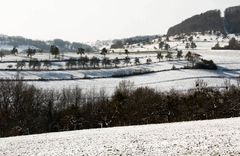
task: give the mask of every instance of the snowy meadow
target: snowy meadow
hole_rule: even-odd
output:
[[[155,125],[137,126],[86,130],[67,132],[43,134],[37,135],[14,137],[0,139],[0,155],[10,156],[21,155],[21,156],[36,155],[42,156],[46,155],[50,156],[79,155],[87,155],[91,156],[98,155],[102,156],[109,155],[153,155],[151,156],[167,155],[221,155],[225,156],[230,155],[240,155],[240,127],[238,123],[240,119],[238,118],[233,118],[231,119],[187,122]]]
[[[81,56],[76,53],[64,52],[60,61],[48,53],[37,53],[30,59],[25,53],[21,53],[15,56],[13,55],[8,55],[4,57],[0,63],[0,79],[13,79],[17,76],[30,81],[27,82],[43,89],[49,89],[53,88],[58,89],[79,87],[86,90],[94,89],[98,90],[105,89],[110,95],[116,86],[123,80],[128,80],[134,83],[135,87],[146,86],[162,90],[168,91],[172,89],[181,90],[186,90],[195,87],[195,81],[199,79],[205,80],[209,87],[225,87],[225,82],[228,81],[232,84],[237,84],[237,79],[240,73],[240,66],[239,62],[240,58],[240,51],[236,50],[210,50],[217,43],[223,46],[228,44],[229,40],[232,36],[225,38],[214,35],[200,35],[193,37],[194,42],[196,43],[197,47],[193,49],[186,49],[185,45],[182,41],[176,40],[176,36],[170,37],[168,44],[175,49],[182,50],[183,52],[183,58],[177,60],[175,51],[172,52],[173,57],[170,62],[166,57],[166,51],[162,52],[163,57],[160,61],[157,57],[159,50],[155,48],[158,47],[159,41],[153,40],[151,44],[141,45],[132,45],[127,47],[129,52],[126,56],[124,49],[111,50],[105,55],[100,55],[100,52],[90,53],[83,54],[89,58],[95,57],[101,60],[106,57],[111,60],[117,59],[121,60],[118,64],[111,63],[106,66],[100,63],[95,70],[94,68],[86,69],[73,64],[73,67],[66,66],[67,62],[62,60],[77,59]],[[190,63],[184,58],[188,51],[201,55],[201,58],[212,61],[217,64],[218,70],[182,69]],[[34,68],[34,71],[27,62],[21,70],[14,70],[17,63],[18,62],[23,60],[28,61],[32,59],[37,59],[43,62],[40,70]],[[55,60],[50,67],[44,66],[44,60],[49,60]],[[129,56],[129,61],[127,65],[124,59]],[[179,70],[172,70],[173,67]],[[139,62],[135,62],[137,57]],[[150,59],[150,63],[146,61]]]

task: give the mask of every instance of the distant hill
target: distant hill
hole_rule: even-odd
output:
[[[219,31],[223,32],[224,30],[224,24],[222,16],[221,18],[221,14],[220,10],[210,10],[212,11],[208,11],[199,15],[196,15],[186,20],[179,24],[174,26],[169,29],[167,35],[174,35],[182,33],[201,32],[211,30]]]
[[[50,45],[55,45],[62,51],[69,52],[73,52],[77,50],[79,48],[84,48],[87,52],[91,52],[96,50],[95,48],[83,43],[73,42],[65,41],[61,39],[57,39],[50,41],[45,41],[28,39],[23,37],[15,36],[0,35],[0,49],[4,49],[8,50],[14,48],[12,47],[16,47],[21,51],[23,51],[30,47],[33,48],[40,49],[44,51],[49,51]]]
[[[219,10],[214,10],[208,11],[199,15],[196,15],[183,21],[183,22],[174,26],[169,29],[167,35],[174,35],[183,33],[200,32],[212,30],[217,31],[223,32],[237,34],[235,33],[240,33],[240,6],[234,6],[236,7],[231,7],[226,9],[224,13],[224,17],[221,17],[221,11]]]
[[[147,35],[143,36],[137,36],[128,38],[122,39],[125,44],[130,44],[145,43],[149,43],[154,39],[156,39],[160,37],[159,35]]]
[[[160,35],[146,35],[144,36],[138,36],[132,37],[121,39],[116,39],[112,41],[112,43],[111,48],[114,49],[124,48],[124,45],[129,45],[142,43],[140,44],[150,44],[152,40],[157,39],[161,37]]]
[[[226,9],[225,12],[225,27],[227,32],[230,33],[240,33],[240,6],[235,6],[237,7],[231,7]]]

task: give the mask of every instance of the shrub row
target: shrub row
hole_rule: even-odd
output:
[[[133,84],[125,81],[121,82],[115,90],[114,94],[110,96],[103,90],[98,91],[92,90],[86,91],[77,87],[72,89],[64,89],[60,91],[38,89],[21,81],[17,82],[0,81],[0,136],[3,137],[17,135],[32,134],[68,130],[72,130],[93,128],[119,126],[162,123],[209,119],[235,117],[240,116],[240,87],[232,86],[228,85],[225,89],[207,88],[203,81],[196,81],[196,88],[183,93],[172,90],[168,92],[163,92],[146,87],[135,88]]]

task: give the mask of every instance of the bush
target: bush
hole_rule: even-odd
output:
[[[193,68],[196,69],[206,69],[213,70],[217,70],[217,66],[212,60],[208,61],[208,60],[201,59],[201,62],[197,62]]]

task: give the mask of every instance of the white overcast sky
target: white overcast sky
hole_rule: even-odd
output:
[[[57,38],[61,38],[65,40],[82,42],[108,39],[121,38],[139,35],[164,34],[166,33],[168,28],[176,24],[189,17],[211,9],[221,9],[222,11],[227,7],[236,5],[240,5],[240,0],[0,0],[0,34],[29,37],[28,38],[45,40]]]

